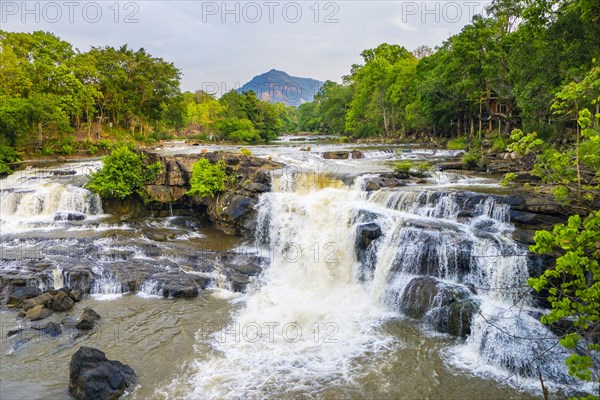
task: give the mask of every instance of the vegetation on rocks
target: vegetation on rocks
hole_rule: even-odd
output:
[[[211,164],[209,160],[203,158],[196,162],[193,167],[192,176],[190,180],[191,188],[187,194],[191,196],[199,196],[204,197],[208,196],[213,197],[219,192],[223,191],[225,188],[226,175],[224,166],[222,162]]]
[[[117,148],[104,160],[102,169],[92,175],[92,180],[88,183],[87,188],[103,197],[124,199],[135,194],[139,195],[143,200],[146,196],[144,184],[152,180],[160,171],[161,165],[157,162],[146,167],[145,160],[145,155],[136,153],[126,146],[122,146]]]

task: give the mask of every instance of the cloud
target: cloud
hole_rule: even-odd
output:
[[[132,2],[76,1],[77,6],[71,10],[62,1],[52,2],[61,8],[62,18],[57,20],[47,2],[37,1],[27,2],[27,10],[22,9],[23,2],[2,0],[2,29],[10,31],[28,31],[43,30],[53,32],[83,51],[93,46],[118,46],[126,44],[135,49],[143,47],[152,54],[174,63],[183,73],[183,90],[194,90],[201,87],[203,82],[218,82],[232,89],[237,82],[244,83],[256,75],[274,68],[283,70],[291,74],[323,80],[338,80],[349,71],[351,64],[361,62],[360,52],[384,42],[400,44],[411,50],[423,44],[435,47],[450,35],[459,32],[468,21],[464,3],[458,2],[464,15],[459,21],[454,21],[447,1],[433,2],[377,1],[301,1],[297,2],[277,1],[208,2],[204,1],[138,1]],[[438,8],[440,16],[436,22],[436,15],[422,15],[428,10],[415,10],[407,8],[409,3],[419,7],[426,2],[430,8]],[[92,22],[97,8],[102,11],[97,21]],[[478,11],[482,11],[485,4],[479,2]],[[443,16],[443,7],[447,8]]]

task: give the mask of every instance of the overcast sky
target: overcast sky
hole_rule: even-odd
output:
[[[384,42],[399,44],[412,51],[420,45],[438,46],[451,35],[459,32],[470,20],[473,14],[483,14],[489,0],[477,1],[274,1],[134,1],[130,2],[100,1],[14,1],[2,0],[0,4],[0,28],[9,31],[28,31],[43,30],[53,32],[82,51],[87,51],[92,46],[128,44],[133,50],[143,47],[152,54],[174,63],[183,72],[182,89],[193,90],[217,84],[225,91],[247,82],[254,76],[274,68],[285,71],[291,75],[326,80],[341,81],[341,76],[347,74],[352,64],[361,62],[360,52]]]

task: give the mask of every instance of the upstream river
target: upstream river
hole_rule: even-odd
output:
[[[435,172],[428,178],[405,187],[366,192],[365,179],[391,170],[391,163],[406,159],[434,162],[457,158],[461,152],[425,149],[415,146],[358,146],[303,142],[304,138],[287,138],[275,145],[251,147],[253,155],[286,163],[286,169],[273,177],[273,191],[260,196],[255,234],[247,237],[228,237],[191,214],[125,220],[104,213],[100,199],[82,188],[91,173],[102,165],[97,161],[28,168],[0,181],[2,252],[0,271],[3,277],[29,272],[28,284],[45,289],[70,285],[70,267],[89,267],[93,273],[90,293],[70,311],[47,318],[63,324],[63,333],[56,337],[30,333],[7,336],[7,332],[27,324],[11,308],[1,310],[0,395],[2,399],[68,399],[68,367],[71,355],[82,345],[100,348],[109,357],[130,365],[137,373],[137,385],[125,397],[133,399],[271,399],[275,398],[322,399],[540,399],[539,371],[557,399],[579,389],[568,376],[555,337],[536,321],[539,313],[527,293],[528,259],[526,249],[513,240],[509,205],[498,199],[508,194],[493,177]],[[420,321],[406,316],[404,309],[419,302],[425,292],[407,290],[417,277],[431,279],[440,287],[463,293],[477,309],[459,339],[435,328],[449,305],[434,306]],[[159,283],[150,279],[131,292],[115,272],[126,268],[144,270],[151,268],[200,276],[211,284],[194,299],[165,299]],[[265,254],[262,273],[251,280],[244,293],[234,292],[218,268],[210,270],[197,269],[202,255],[222,252],[242,257]],[[84,307],[91,307],[102,316],[98,327],[87,335],[68,327],[68,321],[77,319]],[[191,146],[173,142],[155,150],[163,155],[192,154],[205,150],[240,151],[236,146]],[[366,226],[375,226],[383,233],[362,252],[357,251],[357,235]],[[324,151],[360,149],[361,159],[324,160]],[[58,214],[72,212],[84,215],[81,221],[56,220]]]

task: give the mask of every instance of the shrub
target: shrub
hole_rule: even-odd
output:
[[[252,154],[251,150],[250,150],[246,148],[242,148],[241,150],[240,148],[240,153],[245,156],[251,156]]]
[[[224,190],[226,177],[224,164],[220,161],[219,163],[212,165],[207,159],[203,158],[196,162],[193,167],[191,181],[190,179],[191,189],[187,193],[188,195],[205,197],[210,195],[212,198],[217,193]]]
[[[97,147],[94,145],[90,145],[87,150],[90,155],[96,155],[98,151],[98,147]]]
[[[393,170],[395,174],[396,173],[408,174],[413,165],[411,162],[407,161],[396,163]]]
[[[127,147],[122,146],[115,149],[103,162],[103,166],[101,170],[93,174],[90,182],[88,183],[87,188],[103,197],[123,199],[137,193],[143,198],[147,197],[144,188],[144,184],[152,180],[160,172],[161,166],[158,162],[146,167],[144,156],[136,153]]]
[[[111,141],[106,139],[102,139],[97,142],[96,146],[100,149],[104,151],[107,151],[111,149],[113,145]]]
[[[414,174],[418,176],[424,176],[428,174],[432,169],[431,165],[425,162],[422,162],[417,164],[413,166],[414,172]]]
[[[450,139],[447,144],[447,148],[451,150],[466,150],[468,146],[470,141],[468,137],[460,137],[458,138]]]
[[[482,156],[480,151],[475,149],[470,149],[469,151],[463,154],[462,159],[462,163],[468,167],[472,167],[481,166],[483,161]]]
[[[64,144],[62,144],[57,152],[62,155],[69,155],[73,154],[74,150],[74,149],[73,145],[66,143]]]
[[[339,138],[339,142],[342,143],[348,143],[349,141],[349,140],[348,136],[342,136]]]

